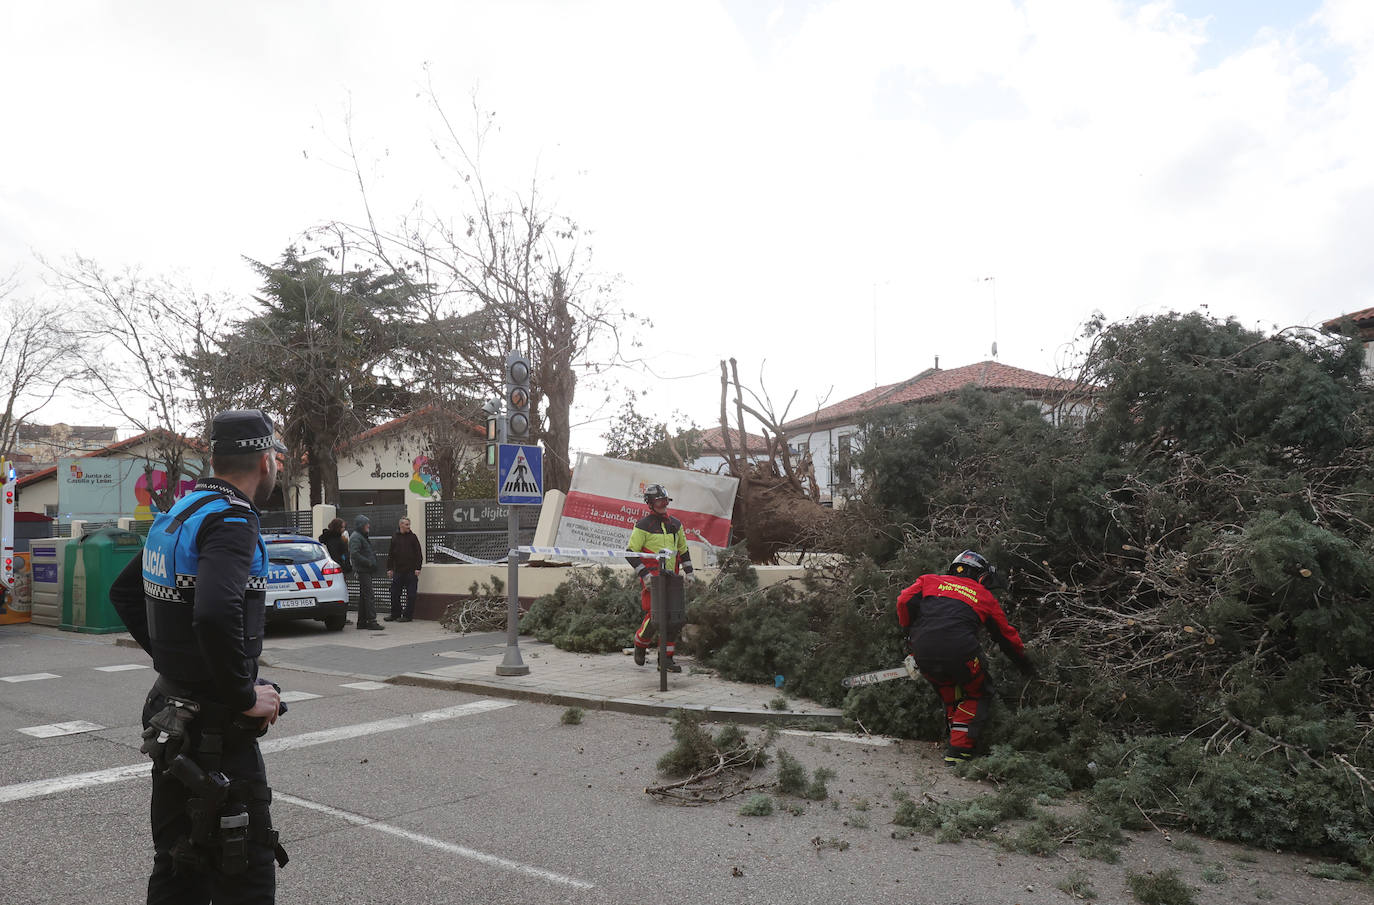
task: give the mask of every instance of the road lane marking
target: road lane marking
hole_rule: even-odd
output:
[[[517,705],[518,701],[482,699],[470,703],[421,713],[269,740],[259,744],[263,754],[289,750],[422,725]],[[147,775],[150,771],[150,762],[137,764],[0,787],[0,803],[30,799],[52,794],[119,782]]]
[[[36,673],[29,674],[0,677],[0,680],[8,683],[19,683],[40,680],[60,678],[60,675],[48,673]]]
[[[109,672],[118,672],[136,670],[141,670],[151,668],[146,664],[122,664],[119,665],[95,667],[96,671]]]
[[[592,883],[519,862],[451,843],[327,805],[286,794],[273,789],[273,801],[292,804],[342,819],[357,826],[389,834],[497,868],[513,871],[552,883],[585,890],[595,888]]]
[[[107,728],[98,724],[86,721],[77,720],[59,723],[20,728],[16,731],[37,738],[50,738],[101,730]]]
[[[343,683],[340,687],[366,691],[377,690],[389,687],[386,683],[374,681],[361,681],[350,683]]]
[[[293,691],[283,692],[279,695],[281,701],[288,703],[293,703],[322,697],[321,695],[302,691]]]

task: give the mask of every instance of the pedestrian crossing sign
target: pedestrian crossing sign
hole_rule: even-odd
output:
[[[500,444],[498,451],[498,502],[505,505],[542,504],[542,448],[536,445]]]

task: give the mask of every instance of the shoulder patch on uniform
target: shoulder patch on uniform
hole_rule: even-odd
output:
[[[247,524],[247,519],[238,517],[227,517],[222,519],[222,523],[238,523]]]

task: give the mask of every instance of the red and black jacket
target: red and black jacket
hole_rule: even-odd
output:
[[[899,593],[896,606],[899,623],[910,630],[913,652],[918,662],[937,659],[964,659],[977,655],[979,648],[978,629],[985,626],[996,643],[1012,660],[1020,663],[1025,657],[1024,644],[1016,628],[1012,626],[996,598],[979,582],[958,576],[927,574]]]

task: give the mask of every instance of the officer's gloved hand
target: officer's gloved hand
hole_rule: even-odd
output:
[[[1038,671],[1035,665],[1028,655],[1023,653],[1015,662],[1022,675],[1027,678],[1034,678],[1038,676]]]
[[[694,570],[686,570],[683,574],[683,580],[685,584],[691,584],[697,581]]]

